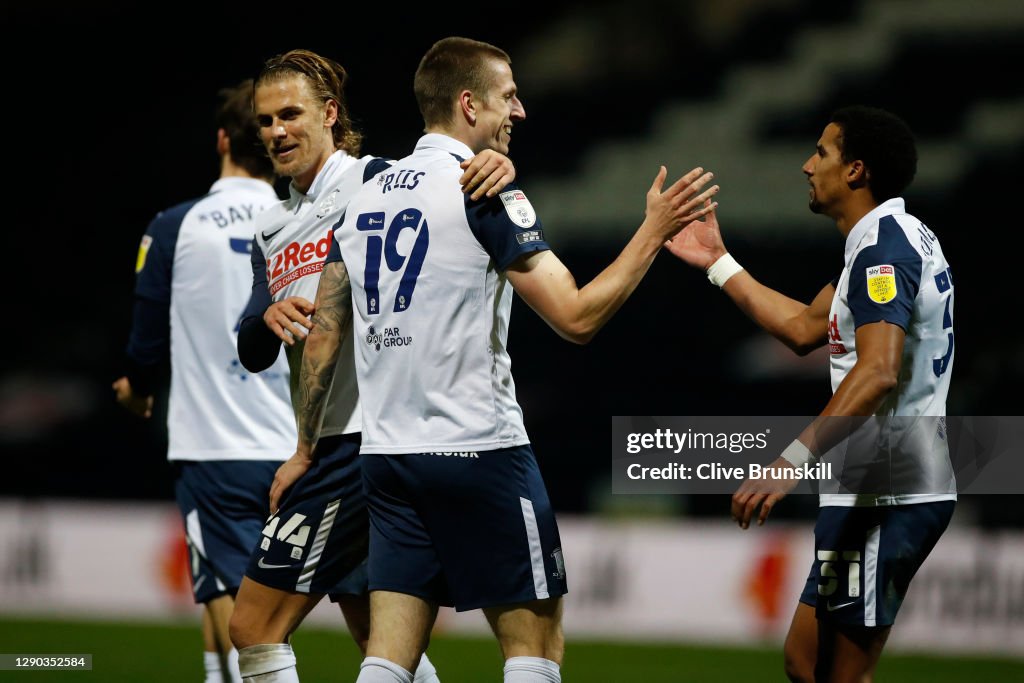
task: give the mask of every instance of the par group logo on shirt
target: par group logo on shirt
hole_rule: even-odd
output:
[[[367,345],[371,346],[377,351],[381,351],[381,347],[388,348],[393,348],[411,346],[414,338],[410,335],[404,335],[397,326],[378,329],[372,324],[368,329],[364,338]]]
[[[870,299],[877,303],[884,304],[894,299],[897,293],[897,289],[894,266],[890,265],[879,265],[866,268],[867,292]]]
[[[381,347],[381,342],[383,341],[383,337],[372,324],[368,329],[365,338],[366,344],[374,347],[376,351],[380,351]]]

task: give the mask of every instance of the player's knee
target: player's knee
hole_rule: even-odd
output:
[[[498,637],[504,654],[507,658],[515,656],[525,656],[543,658],[561,664],[564,654],[565,641],[561,625],[558,621],[546,620],[541,620],[528,628],[520,628],[510,632],[500,633]]]

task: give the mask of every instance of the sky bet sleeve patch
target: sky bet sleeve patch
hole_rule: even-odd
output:
[[[883,304],[893,300],[897,294],[895,271],[893,265],[877,265],[866,268],[866,287],[869,298],[876,303]]]
[[[143,235],[140,243],[136,261],[135,272],[139,273],[143,270],[148,253],[153,241],[152,235]]]
[[[521,228],[528,228],[534,225],[537,219],[536,213],[526,196],[521,190],[516,189],[500,193],[500,197],[508,215],[515,225]]]

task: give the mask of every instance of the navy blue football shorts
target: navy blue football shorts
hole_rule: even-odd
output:
[[[184,521],[189,553],[194,598],[197,603],[205,603],[224,595],[234,595],[237,591],[254,547],[269,513],[269,490],[279,463],[275,461],[179,461],[173,461],[175,496]]]
[[[954,500],[918,504],[870,507],[825,506],[820,508],[815,529],[815,559],[800,601],[815,607],[817,619],[842,624],[875,627],[892,626],[912,579],[948,525],[955,506]]]
[[[531,447],[526,445],[478,453],[428,453],[397,455],[363,455],[363,471],[370,516],[369,590],[383,590],[412,595],[462,611],[560,596],[567,592],[566,576],[557,524]]]
[[[254,542],[245,576],[259,583],[277,589],[292,592],[330,595],[334,600],[343,595],[357,595],[367,593],[366,562],[368,543],[368,519],[362,481],[359,451],[360,433],[321,437],[316,447],[314,465],[283,495],[278,513],[267,521],[258,540]]]

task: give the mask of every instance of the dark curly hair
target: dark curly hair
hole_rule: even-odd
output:
[[[867,170],[867,184],[875,201],[879,203],[898,196],[909,186],[915,175],[918,157],[914,137],[906,123],[896,115],[882,109],[860,105],[841,108],[832,114],[830,122],[835,123],[841,130],[838,143],[844,163],[861,159]]]

